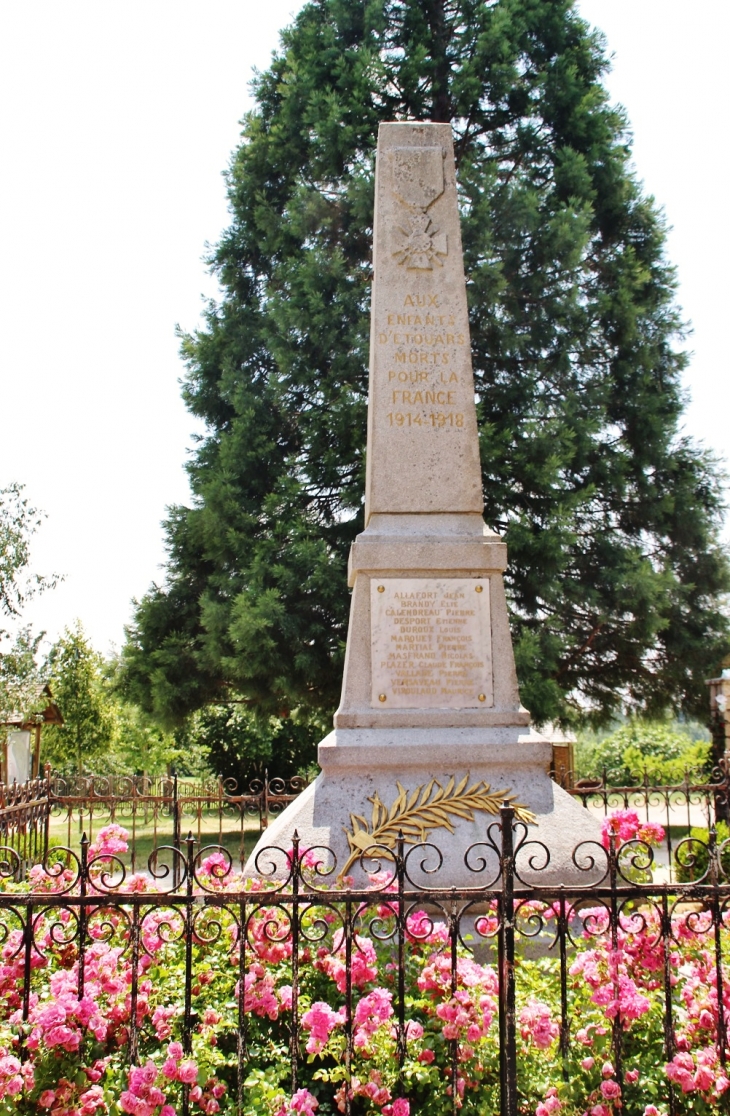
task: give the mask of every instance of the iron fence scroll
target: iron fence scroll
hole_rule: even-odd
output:
[[[181,849],[184,834],[190,828],[198,842],[214,839],[220,844],[229,840],[237,844],[239,862],[242,866],[246,858],[246,832],[252,823],[258,823],[258,831],[262,833],[272,819],[306,787],[307,781],[299,776],[288,780],[265,777],[253,781],[246,791],[240,791],[236,780],[219,777],[200,780],[173,775],[160,777],[87,775],[62,778],[47,771],[51,819],[55,829],[63,828],[65,844],[72,846],[85,831],[91,841],[101,826],[116,823],[129,828],[132,871],[145,862],[146,856],[139,857],[138,849],[145,841],[155,848],[168,842]]]
[[[634,810],[645,820],[660,823],[665,831],[666,862],[672,877],[677,864],[674,854],[677,843],[689,836],[693,829],[702,828],[707,829],[727,820],[730,809],[730,767],[726,758],[712,772],[709,779],[696,772],[686,771],[683,781],[675,785],[660,786],[652,784],[646,772],[640,783],[624,786],[610,783],[606,769],[598,778],[577,778],[574,772],[567,772],[559,782],[566,791],[581,802],[584,808],[605,817],[617,809]]]
[[[128,972],[129,1004],[120,1023],[129,1064],[136,1064],[153,1026],[141,1007],[150,994],[146,974],[156,953],[175,953],[183,978],[169,1027],[187,1057],[206,1017],[208,999],[219,1004],[224,984],[230,1013],[215,1024],[218,1043],[231,1054],[221,1074],[221,1085],[243,1113],[263,1054],[255,1032],[262,1016],[248,992],[271,957],[288,958],[289,999],[279,1016],[285,1031],[291,1093],[311,1081],[307,1026],[313,972],[337,959],[338,1016],[344,1040],[339,1104],[346,1116],[359,1112],[354,1085],[362,1002],[367,992],[360,973],[377,951],[387,960],[394,1067],[393,1097],[419,1099],[412,1070],[416,1038],[407,982],[408,966],[420,949],[443,985],[443,1004],[467,1003],[465,956],[491,974],[499,1040],[493,1073],[486,1057],[479,1084],[487,1099],[473,1100],[464,1084],[470,1041],[465,1033],[442,1029],[448,1055],[444,1091],[452,1113],[497,1111],[503,1116],[519,1116],[535,1110],[533,1090],[520,1054],[525,1000],[521,984],[527,956],[535,955],[553,968],[558,988],[556,1055],[567,1080],[581,1052],[574,966],[588,942],[604,942],[607,957],[617,956],[637,927],[650,928],[654,995],[662,1018],[662,1056],[671,1063],[684,1017],[675,989],[674,954],[683,935],[702,934],[713,957],[706,981],[716,987],[717,1018],[707,1036],[718,1066],[727,1067],[726,968],[730,891],[722,849],[712,828],[706,846],[689,837],[675,851],[685,868],[703,854],[705,867],[694,880],[680,884],[653,878],[652,850],[638,839],[621,845],[613,832],[607,845],[585,841],[573,851],[571,881],[561,886],[540,879],[550,862],[550,850],[505,806],[498,820],[486,826],[483,840],[464,851],[464,863],[473,876],[473,886],[451,887],[436,843],[374,847],[363,853],[352,877],[342,878],[331,849],[303,849],[296,837],[290,850],[272,846],[258,853],[255,886],[235,871],[230,854],[218,844],[201,848],[190,832],[180,846],[161,847],[148,863],[143,885],[113,852],[95,852],[84,835],[79,851],[54,848],[52,860],[33,870],[29,887],[15,883],[18,854],[12,847],[1,850],[0,932],[3,936],[5,965],[15,965],[12,999],[20,1058],[31,1056],[39,990],[47,967],[56,960],[74,977],[79,1002],[93,977],[100,941],[118,951],[116,963]],[[613,1078],[627,1094],[625,1111],[635,1111],[641,1085],[631,1083],[633,1061],[618,969],[613,976],[613,1007],[604,1012],[609,1035]],[[683,1112],[682,1093],[668,1080],[665,1102],[670,1116]],[[190,1113],[193,1082],[182,1085],[181,1112]]]

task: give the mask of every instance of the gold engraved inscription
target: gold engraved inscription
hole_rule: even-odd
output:
[[[371,583],[372,705],[377,706],[385,695],[388,708],[477,708],[492,704],[491,636],[488,579],[423,579],[393,578]]]
[[[383,310],[379,316],[379,326],[375,335],[377,344],[384,348],[388,393],[380,398],[385,402],[388,426],[404,429],[419,428],[424,431],[443,430],[463,430],[465,410],[469,402],[464,396],[464,384],[458,370],[463,362],[461,351],[469,345],[468,326],[441,304],[437,294],[406,294],[400,310]]]

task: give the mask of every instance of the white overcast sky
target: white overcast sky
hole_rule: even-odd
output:
[[[48,517],[33,543],[34,570],[65,574],[65,582],[27,607],[25,619],[54,638],[78,616],[99,651],[121,645],[133,598],[162,577],[163,537],[160,525],[167,504],[186,501],[188,489],[183,465],[195,425],[180,401],[176,327],[195,328],[203,297],[217,293],[200,257],[228,222],[222,173],[239,136],[238,122],[250,104],[248,88],[252,67],[266,68],[281,29],[301,5],[287,0],[0,0],[0,486],[17,479]],[[730,3],[720,0],[579,0],[582,15],[605,32],[615,65],[608,82],[611,98],[626,106],[634,133],[635,169],[671,223],[668,254],[679,270],[681,306],[694,327],[685,430],[720,455],[727,455],[730,400],[726,336],[729,252],[726,49],[730,36]]]

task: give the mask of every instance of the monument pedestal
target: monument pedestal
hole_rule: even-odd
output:
[[[334,717],[335,728],[529,726],[529,714],[520,704],[502,576],[507,563],[507,545],[485,526],[481,513],[442,514],[373,514],[365,531],[355,540],[350,553],[348,580],[353,590],[341,703]]]
[[[318,745],[321,774],[263,833],[246,869],[251,874],[260,874],[273,864],[281,875],[285,862],[264,852],[267,847],[290,848],[296,830],[302,849],[316,849],[324,868],[333,867],[332,878],[344,871],[362,883],[364,872],[375,870],[373,862],[365,855],[360,868],[359,856],[373,841],[390,848],[390,833],[377,837],[377,801],[390,813],[402,786],[409,802],[420,787],[422,795],[434,778],[443,790],[456,789],[467,775],[466,793],[473,785],[487,783],[492,793],[506,791],[516,804],[524,804],[535,817],[528,827],[528,840],[541,842],[550,852],[549,864],[540,848],[532,845],[516,861],[523,882],[539,884],[572,883],[585,886],[589,877],[573,863],[572,852],[583,841],[600,840],[600,825],[581,805],[550,779],[551,744],[533,730],[497,726],[489,728],[412,729],[406,728],[336,729]],[[497,876],[497,853],[486,844],[489,826],[500,819],[488,811],[474,810],[471,818],[447,814],[451,827],[425,828],[424,840],[438,849],[441,856],[415,848],[408,862],[408,876],[414,888],[477,888],[487,886]],[[410,845],[421,840],[410,827],[417,823],[418,800],[412,811],[394,820],[392,829],[402,828]],[[362,820],[371,834],[353,847],[353,838],[364,831]],[[327,848],[336,855],[337,864],[324,852]],[[529,856],[536,858],[534,870],[528,864]],[[258,873],[255,861],[261,852]]]
[[[415,886],[480,887],[492,881],[497,860],[484,846],[467,855],[470,845],[483,842],[503,803],[511,801],[535,838],[550,850],[550,862],[533,846],[539,873],[517,865],[525,882],[586,881],[571,860],[574,845],[600,836],[598,823],[548,778],[552,746],[529,727],[529,714],[520,703],[503,583],[507,559],[505,543],[484,525],[481,473],[451,128],[446,124],[393,123],[380,126],[377,153],[367,450],[365,529],[352,546],[348,578],[353,590],[341,703],[334,717],[335,731],[318,746],[322,774],[264,833],[246,867],[252,875],[272,865],[285,874],[286,856],[259,855],[266,845],[288,849],[297,830],[302,848],[329,848],[337,859],[336,871],[362,877],[359,856],[374,844],[393,849],[400,829],[408,846],[427,840],[439,849],[444,862],[433,875],[421,870],[422,851],[410,856],[409,875]],[[436,869],[438,857],[429,853],[428,866]]]

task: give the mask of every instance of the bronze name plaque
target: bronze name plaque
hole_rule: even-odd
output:
[[[387,578],[371,580],[371,628],[372,706],[383,708],[481,708],[493,705],[489,580],[484,578],[441,579]]]

